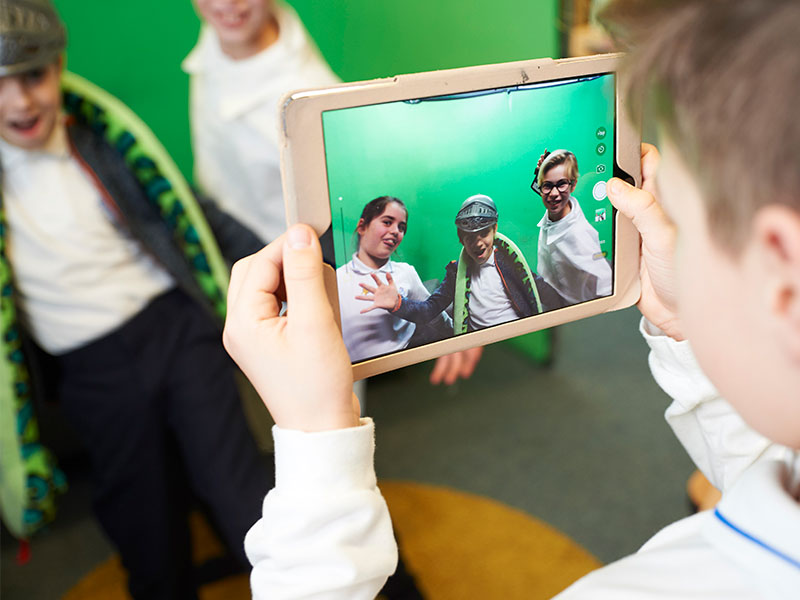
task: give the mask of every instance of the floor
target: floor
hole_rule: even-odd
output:
[[[539,367],[503,342],[488,347],[474,377],[451,388],[431,387],[427,381],[430,364],[418,365],[371,379],[368,384],[368,412],[377,422],[377,468],[379,478],[416,481],[450,487],[493,498],[549,522],[605,563],[634,551],[661,526],[690,513],[684,486],[693,466],[662,418],[668,400],[648,375],[646,346],[637,332],[638,312],[630,309],[558,327],[555,360],[550,367]],[[90,515],[88,474],[79,459],[68,462],[72,487],[63,502],[59,518],[48,531],[33,540],[31,561],[22,567],[16,564],[17,543],[3,531],[0,570],[0,595],[5,600],[33,600],[58,598],[112,551]]]

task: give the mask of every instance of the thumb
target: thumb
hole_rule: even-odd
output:
[[[608,197],[612,204],[624,215],[630,219],[643,236],[672,227],[671,222],[653,195],[648,191],[637,188],[618,178],[611,178],[607,187]]]
[[[325,289],[322,267],[322,257],[319,242],[313,229],[306,225],[299,224],[291,227],[287,232],[283,250],[283,271],[290,321],[299,320],[305,323],[316,321],[329,315],[330,308]]]

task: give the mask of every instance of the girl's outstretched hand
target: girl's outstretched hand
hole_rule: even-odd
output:
[[[233,267],[228,295],[227,316],[223,336],[224,347],[256,388],[278,427],[310,432],[345,428],[360,425],[358,401],[352,393],[352,374],[350,361],[327,298],[323,278],[321,250],[315,232],[307,225],[294,225],[283,235],[257,253],[238,261]],[[287,303],[287,314],[280,316],[284,289]]]
[[[637,305],[644,316],[668,335],[678,340],[684,339],[677,313],[676,278],[673,263],[676,244],[676,233],[675,226],[666,214],[657,199],[657,191],[655,182],[660,156],[654,145],[642,144],[641,165],[643,182],[641,190],[617,178],[612,178],[607,186],[609,199],[616,208],[631,220],[641,235],[640,275],[642,290],[640,299]]]
[[[355,296],[356,299],[374,303],[359,312],[362,314],[381,308],[392,312],[398,304],[400,296],[396,286],[390,273],[386,273],[386,283],[381,282],[380,278],[376,273],[372,273],[371,276],[375,282],[375,286],[371,286],[363,283],[359,285],[370,294]]]

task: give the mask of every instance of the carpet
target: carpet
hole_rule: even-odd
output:
[[[415,576],[418,586],[428,600],[499,599],[504,600],[550,598],[583,575],[600,566],[599,562],[581,547],[554,528],[523,512],[486,498],[447,488],[409,482],[381,481],[380,486],[389,507],[408,570]],[[115,555],[94,569],[64,596],[64,600],[128,600],[124,571]],[[200,600],[237,600],[251,597],[247,575],[236,575],[202,586],[199,592]],[[194,544],[194,561],[199,563],[222,554],[222,547],[200,515],[192,514],[191,521]]]

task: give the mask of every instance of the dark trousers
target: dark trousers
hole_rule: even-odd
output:
[[[129,588],[134,598],[195,598],[187,514],[189,497],[186,482],[195,496],[205,505],[230,552],[247,566],[243,545],[245,533],[260,516],[263,497],[274,484],[274,466],[259,453],[246,423],[234,379],[234,365],[222,347],[220,332],[206,312],[182,292],[174,290],[159,297],[120,328],[91,344],[57,357],[60,372],[60,399],[65,413],[90,453],[95,481],[94,508],[101,525],[118,549],[129,576]]]

